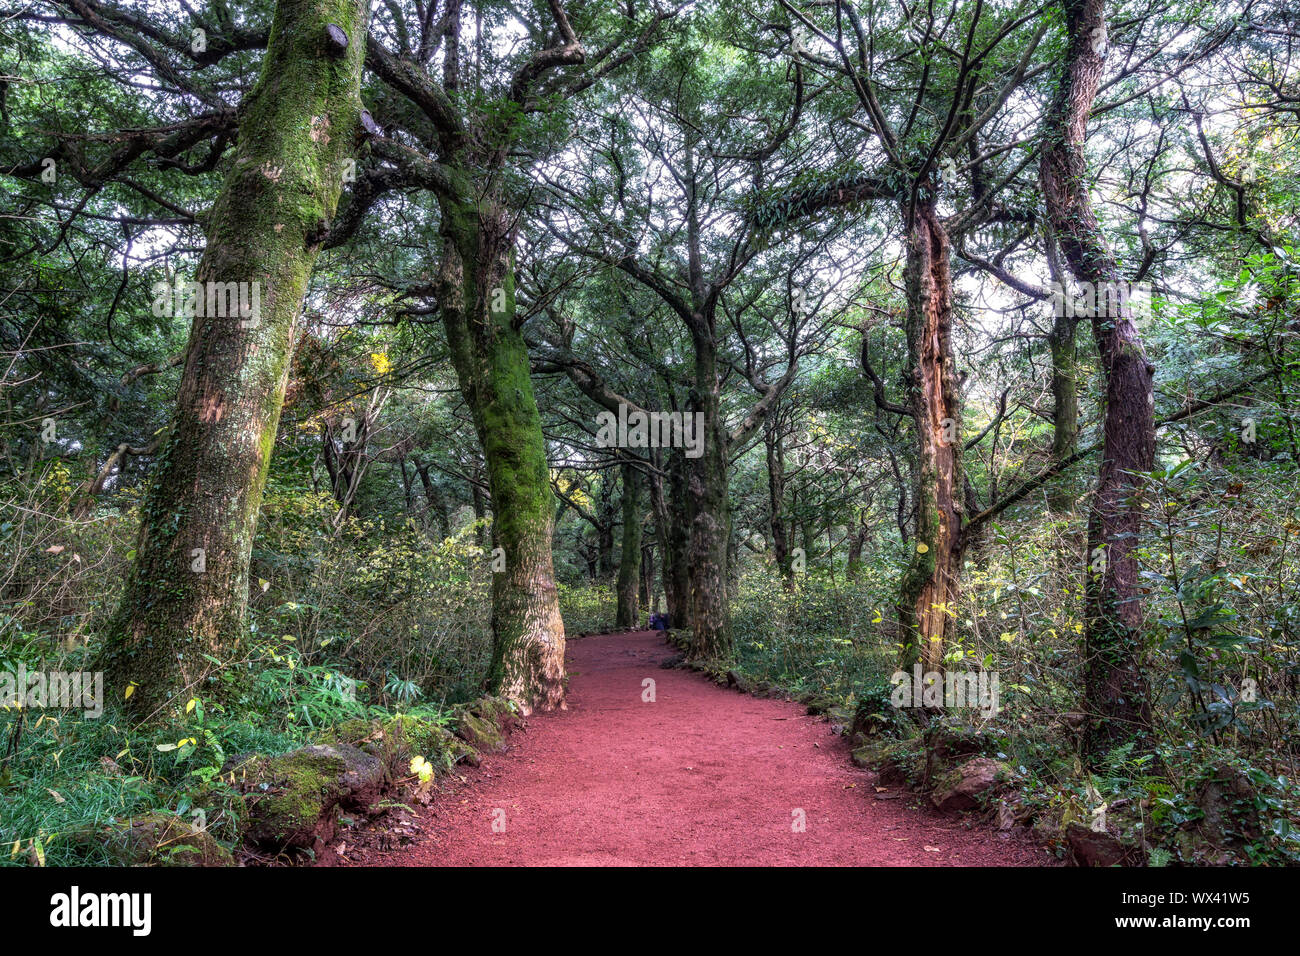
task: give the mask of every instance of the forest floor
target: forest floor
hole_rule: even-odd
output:
[[[512,733],[510,753],[483,757],[481,768],[460,768],[428,804],[400,823],[402,846],[379,850],[395,842],[381,817],[369,834],[353,830],[340,863],[392,866],[477,865],[1049,865],[1055,860],[1021,833],[1014,836],[939,814],[922,798],[897,788],[878,788],[875,775],[851,765],[846,741],[796,703],[750,696],[712,684],[695,671],[659,667],[672,652],[659,631],[581,637],[568,644],[569,690],[567,711],[532,716]],[[644,679],[654,679],[655,702],[643,702]]]

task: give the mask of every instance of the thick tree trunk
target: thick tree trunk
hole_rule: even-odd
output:
[[[641,483],[640,474],[634,466],[625,463],[622,467],[622,512],[623,528],[617,584],[617,603],[616,626],[628,628],[634,627],[639,619],[639,600],[642,526]]]
[[[296,322],[320,245],[338,204],[344,162],[353,147],[360,109],[359,85],[367,32],[368,4],[352,0],[279,0],[259,81],[244,106],[234,161],[207,222],[208,244],[196,277],[204,297],[203,314],[194,317],[176,407],[144,501],[136,554],[116,616],[108,628],[101,658],[111,695],[122,701],[129,684],[136,688],[126,703],[139,714],[154,715],[172,698],[213,693],[220,667],[208,658],[227,659],[244,637],[251,547],[285,391]],[[350,43],[337,54],[325,40],[328,23],[343,29]],[[261,307],[254,314],[230,315],[229,292]]]
[[[961,409],[951,344],[952,292],[948,240],[932,203],[918,202],[907,217],[906,280],[910,394],[917,444],[916,519],[912,555],[901,586],[898,610],[902,630],[904,670],[920,660],[926,671],[941,670],[949,603],[956,599],[961,564],[962,476]]]
[[[732,650],[729,613],[728,552],[730,532],[727,437],[721,415],[720,398],[721,384],[717,373],[715,345],[710,328],[694,332],[696,404],[690,411],[701,412],[703,433],[699,456],[688,460],[688,485],[691,507],[689,580],[692,636],[691,655],[697,658],[727,658]]]
[[[1099,756],[1126,740],[1148,743],[1152,716],[1147,683],[1141,664],[1143,615],[1135,554],[1142,521],[1139,474],[1152,471],[1155,451],[1152,367],[1148,362],[1125,298],[1103,294],[1121,280],[1118,267],[1105,242],[1087,190],[1086,127],[1103,72],[1106,30],[1104,0],[1064,0],[1069,46],[1044,133],[1041,178],[1047,209],[1067,264],[1076,278],[1097,290],[1092,326],[1106,380],[1102,464],[1088,524],[1088,568],[1086,572],[1085,683],[1086,707],[1090,717],[1084,742],[1087,753]]]
[[[470,408],[485,459],[493,512],[493,539],[504,551],[505,569],[493,576],[493,659],[486,683],[489,689],[517,703],[523,713],[564,706],[564,631],[559,609],[551,554],[554,508],[546,449],[530,375],[530,360],[520,329],[516,326],[513,251],[513,215],[488,198],[478,205],[443,209],[443,248],[437,295],[460,388]]]

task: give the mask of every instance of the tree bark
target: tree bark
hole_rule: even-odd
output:
[[[440,538],[444,540],[450,536],[450,518],[445,497],[438,485],[433,480],[430,474],[430,465],[422,462],[417,458],[413,458],[414,467],[420,479],[426,500],[428,511],[432,513],[434,523]]]
[[[764,430],[768,476],[769,508],[769,525],[773,543],[773,558],[788,590],[793,588],[793,580],[788,533],[788,521],[785,512],[785,475],[783,442],[778,423],[778,416],[774,414],[765,419]]]
[[[858,513],[855,518],[855,524],[851,527],[847,560],[846,565],[846,576],[848,580],[856,582],[861,576],[863,568],[862,556],[864,548],[871,536],[870,528],[867,521],[867,514],[865,510]]]
[[[1059,295],[1054,299],[1055,305],[1053,323],[1048,339],[1052,365],[1053,431],[1052,460],[1056,462],[1065,461],[1076,453],[1078,438],[1078,370],[1076,350],[1077,317],[1062,307],[1065,293],[1065,284],[1056,250],[1055,231],[1049,228],[1046,235],[1047,257],[1053,281],[1058,284]],[[1068,487],[1059,484],[1048,496],[1049,507],[1058,513],[1068,511],[1075,501]]]
[[[926,672],[941,670],[949,605],[956,597],[961,564],[962,474],[961,410],[951,342],[952,296],[949,243],[932,201],[921,200],[904,213],[907,229],[906,268],[907,312],[906,323],[909,357],[908,379],[917,446],[916,517],[912,555],[901,585],[898,612],[902,630],[904,670],[920,660]]]
[[[355,0],[278,0],[260,79],[244,105],[234,160],[207,220],[208,243],[196,277],[206,294],[215,288],[209,283],[245,283],[250,305],[255,290],[260,307],[255,315],[210,315],[209,300],[226,296],[205,294],[203,314],[193,319],[176,407],[144,501],[136,555],[100,658],[111,696],[123,701],[128,685],[136,685],[126,704],[137,714],[154,715],[176,696],[207,694],[217,690],[215,658],[227,660],[244,638],[251,549],[286,386],[296,322],[320,245],[338,205],[344,161],[352,149],[360,111],[359,91],[369,6]],[[327,23],[340,27],[351,41],[342,55],[333,53],[326,40]]]
[[[486,683],[489,690],[515,702],[523,714],[564,706],[564,627],[561,619],[551,553],[554,514],[545,444],[531,380],[529,355],[515,317],[514,217],[492,196],[459,206],[443,200],[442,256],[436,293],[461,391],[470,409],[485,459],[493,513],[493,541],[504,551],[505,569],[493,575],[493,656]]]
[[[1072,316],[1056,315],[1048,338],[1052,364],[1053,428],[1052,461],[1063,461],[1071,457],[1077,449],[1078,427],[1078,401],[1075,335],[1076,320]],[[1049,506],[1056,512],[1067,511],[1073,503],[1069,490],[1058,486],[1048,497]]]
[[[715,341],[711,321],[699,316],[694,334],[696,403],[687,412],[700,412],[703,431],[700,456],[687,460],[688,487],[691,506],[689,583],[692,638],[690,656],[702,659],[729,657],[732,649],[729,609],[728,556],[730,529],[728,439],[721,416],[721,385],[717,370]]]
[[[640,475],[637,469],[625,462],[622,466],[622,512],[623,528],[617,584],[617,603],[616,626],[628,628],[634,627],[639,619],[639,601],[642,527]]]
[[[1141,527],[1140,474],[1153,470],[1155,450],[1152,372],[1125,297],[1098,295],[1091,324],[1106,378],[1102,463],[1088,523],[1088,568],[1085,574],[1085,705],[1090,717],[1084,740],[1085,751],[1095,757],[1130,739],[1146,745],[1151,730],[1151,708],[1146,677],[1141,666],[1143,613],[1135,554]],[[1087,191],[1086,126],[1104,69],[1106,24],[1104,0],[1063,0],[1069,46],[1045,126],[1040,175],[1048,212],[1068,268],[1079,281],[1091,283],[1098,292],[1121,280],[1118,266],[1104,239]]]

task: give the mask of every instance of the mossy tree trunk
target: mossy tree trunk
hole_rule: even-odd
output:
[[[437,295],[460,388],[473,418],[486,463],[493,518],[493,542],[504,552],[504,569],[493,576],[493,657],[487,680],[489,690],[517,703],[523,712],[563,707],[565,633],[559,609],[551,552],[555,508],[544,438],[531,380],[529,355],[516,317],[514,265],[514,215],[494,196],[459,204],[443,199],[442,253]]]
[[[1101,293],[1109,284],[1121,282],[1118,266],[1106,243],[1088,193],[1085,147],[1088,121],[1101,80],[1105,59],[1106,27],[1104,0],[1063,0],[1069,46],[1045,126],[1040,174],[1047,209],[1068,267],[1079,281],[1094,284],[1096,306],[1090,319],[1106,379],[1101,467],[1088,523],[1085,581],[1085,705],[1090,718],[1084,740],[1085,752],[1097,757],[1129,739],[1148,745],[1152,719],[1149,690],[1141,662],[1143,612],[1135,552],[1142,523],[1141,475],[1153,470],[1155,453],[1153,368],[1148,361],[1126,299]]]
[[[898,612],[902,632],[904,669],[920,660],[926,671],[941,671],[950,604],[956,598],[962,555],[961,524],[963,509],[961,410],[951,342],[952,298],[949,242],[932,202],[920,201],[905,212],[908,367],[910,399],[917,444],[916,516],[912,555],[901,585]]]
[[[764,433],[768,479],[769,513],[769,526],[773,544],[773,558],[787,589],[793,589],[793,572],[789,540],[790,523],[786,511],[784,444],[778,414],[772,414],[764,423]]]
[[[616,626],[629,628],[635,626],[639,619],[639,604],[638,597],[640,586],[642,522],[641,479],[639,471],[632,464],[624,463],[622,467],[622,515],[623,525],[617,587],[617,603]]]
[[[127,703],[137,714],[154,715],[173,698],[211,693],[221,660],[228,660],[244,636],[251,548],[285,390],[296,323],[319,247],[338,204],[344,163],[353,149],[360,110],[359,91],[369,6],[359,0],[279,0],[259,81],[244,105],[234,160],[207,221],[207,247],[195,278],[204,292],[204,314],[194,316],[177,403],[143,503],[136,553],[118,610],[107,630],[101,660],[111,694],[122,700],[129,685],[137,687]],[[326,38],[330,23],[344,31],[349,42],[340,52]],[[251,307],[243,314],[211,315],[212,311],[230,312],[230,298],[242,298]]]
[[[728,555],[730,524],[728,437],[721,415],[721,382],[718,373],[715,339],[713,333],[713,311],[697,316],[693,328],[696,404],[688,412],[698,412],[703,433],[698,457],[687,459],[687,482],[691,506],[689,582],[693,657],[725,659],[730,656],[732,648],[729,608]]]

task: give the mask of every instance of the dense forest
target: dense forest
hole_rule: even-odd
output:
[[[641,714],[668,680],[802,702],[880,782],[1034,843],[1043,863],[1300,864],[1300,286],[1300,13],[1284,0],[383,0],[31,0],[0,4],[0,862],[37,865],[346,859],[348,808],[379,791],[426,803],[520,722],[542,735],[598,705],[578,688],[601,654],[641,654],[619,636],[652,630],[672,644],[627,680],[628,707]],[[877,805],[867,786],[834,798]]]

